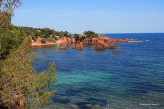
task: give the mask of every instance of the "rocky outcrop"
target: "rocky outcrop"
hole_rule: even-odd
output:
[[[98,50],[109,49],[113,49],[118,48],[114,45],[116,44],[124,42],[128,42],[129,40],[128,38],[124,39],[118,39],[112,38],[102,35],[98,35],[98,37],[94,38],[85,38],[81,40],[75,40],[75,38],[71,37],[58,37],[55,43],[51,42],[47,40],[46,39],[43,44],[43,40],[42,42],[43,39],[39,37],[35,42],[31,39],[31,44],[29,44],[33,47],[37,46],[54,45],[56,44],[60,46],[59,50],[66,50],[67,48],[67,46],[73,45],[74,50],[75,49],[82,50],[84,47],[84,45],[89,44],[90,44],[93,49]]]
[[[85,44],[93,44],[97,42],[98,40],[98,38],[84,38],[86,39],[82,40],[82,43]]]
[[[130,40],[128,38],[124,39],[119,39],[107,37],[103,35],[98,35],[100,41],[101,40],[102,40],[106,42],[107,43],[114,44],[118,43],[127,42]]]
[[[101,40],[95,43],[94,44],[92,47],[94,49],[98,50],[102,50],[107,48],[111,49],[118,48],[112,44],[106,43],[102,40]]]
[[[102,49],[107,49],[105,48],[111,49],[118,48],[114,45],[116,41],[116,39],[107,37],[102,35],[98,35],[97,41],[93,44],[92,48],[95,49],[99,49],[97,50]]]
[[[102,40],[100,40],[95,43],[94,44],[92,47],[94,49],[98,50],[102,50],[108,47],[108,45]]]
[[[63,38],[60,38],[55,42],[59,45],[68,45],[73,43],[73,38],[65,37],[61,37]]]
[[[101,40],[107,43],[111,44],[115,42],[115,39],[114,38],[110,38],[103,35],[98,35],[99,40]]]
[[[80,108],[77,104],[73,103],[70,103],[69,106],[71,109],[80,109]]]
[[[82,50],[83,50],[84,46],[82,42],[78,43],[75,44],[75,49]]]
[[[54,45],[56,44],[47,40],[43,41],[43,38],[39,37],[35,40],[37,41],[35,41],[31,39],[30,38],[31,41],[30,46],[32,47],[36,47],[47,46]],[[43,44],[43,42],[44,42],[44,43]]]
[[[87,103],[83,102],[78,102],[80,103],[70,103],[68,104],[71,109],[103,109],[103,107],[99,104],[94,103],[92,104],[85,102]]]
[[[38,37],[36,41],[35,40],[34,45],[39,46],[40,46],[44,43],[42,43],[42,38]]]

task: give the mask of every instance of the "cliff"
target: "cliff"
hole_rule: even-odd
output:
[[[36,41],[33,41],[31,38],[31,42],[30,46],[33,47],[47,46],[50,45],[58,45],[61,47],[58,49],[62,50],[66,50],[67,48],[67,46],[73,45],[73,48],[81,50],[85,48],[83,47],[87,44],[90,44],[93,49],[98,50],[103,49],[101,50],[106,49],[111,49],[118,48],[114,45],[116,44],[126,42],[130,41],[129,40],[128,38],[124,39],[120,39],[112,38],[102,35],[98,35],[98,37],[94,38],[85,38],[81,40],[76,40],[75,38],[71,37],[65,37],[57,38],[55,42],[56,43],[51,42],[47,40],[43,41],[43,39],[39,37],[38,37]]]

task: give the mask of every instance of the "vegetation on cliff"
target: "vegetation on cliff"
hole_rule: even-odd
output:
[[[0,83],[1,81],[0,88],[1,102],[3,106],[9,108],[16,109],[20,107],[25,108],[36,108],[34,109],[41,107],[54,92],[55,91],[50,88],[51,83],[56,81],[55,67],[54,64],[50,64],[49,68],[41,73],[37,73],[33,68],[31,65],[31,60],[32,56],[30,53],[30,49],[27,45],[27,41],[23,41],[23,43],[18,47],[19,48],[14,50],[8,55],[6,59],[2,61],[1,66],[1,74]]]
[[[84,33],[80,34],[75,33],[74,36],[76,42],[81,41],[87,38],[97,38],[98,36],[99,35],[94,32],[89,30],[90,31],[85,31]]]

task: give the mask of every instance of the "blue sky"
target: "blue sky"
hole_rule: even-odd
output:
[[[66,30],[72,33],[77,33],[82,32],[86,30],[92,30],[98,33],[145,33],[143,32],[149,33],[164,32],[164,0],[22,0],[23,2],[22,6],[15,10],[15,14],[12,20],[13,24],[20,26],[38,27],[42,28],[46,27],[61,31],[61,30],[65,31]]]

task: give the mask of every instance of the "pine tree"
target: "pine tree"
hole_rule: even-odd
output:
[[[1,72],[0,79],[0,97],[0,102],[1,106],[11,109],[25,108],[30,109],[39,109],[48,99],[55,91],[50,88],[51,84],[56,81],[55,65],[54,64],[50,64],[48,69],[40,73],[36,72],[31,65],[32,60],[31,62],[32,54],[30,53],[30,49],[27,45],[27,41],[24,41],[24,43],[20,45],[18,49],[11,52],[4,61],[0,63],[0,74]]]

